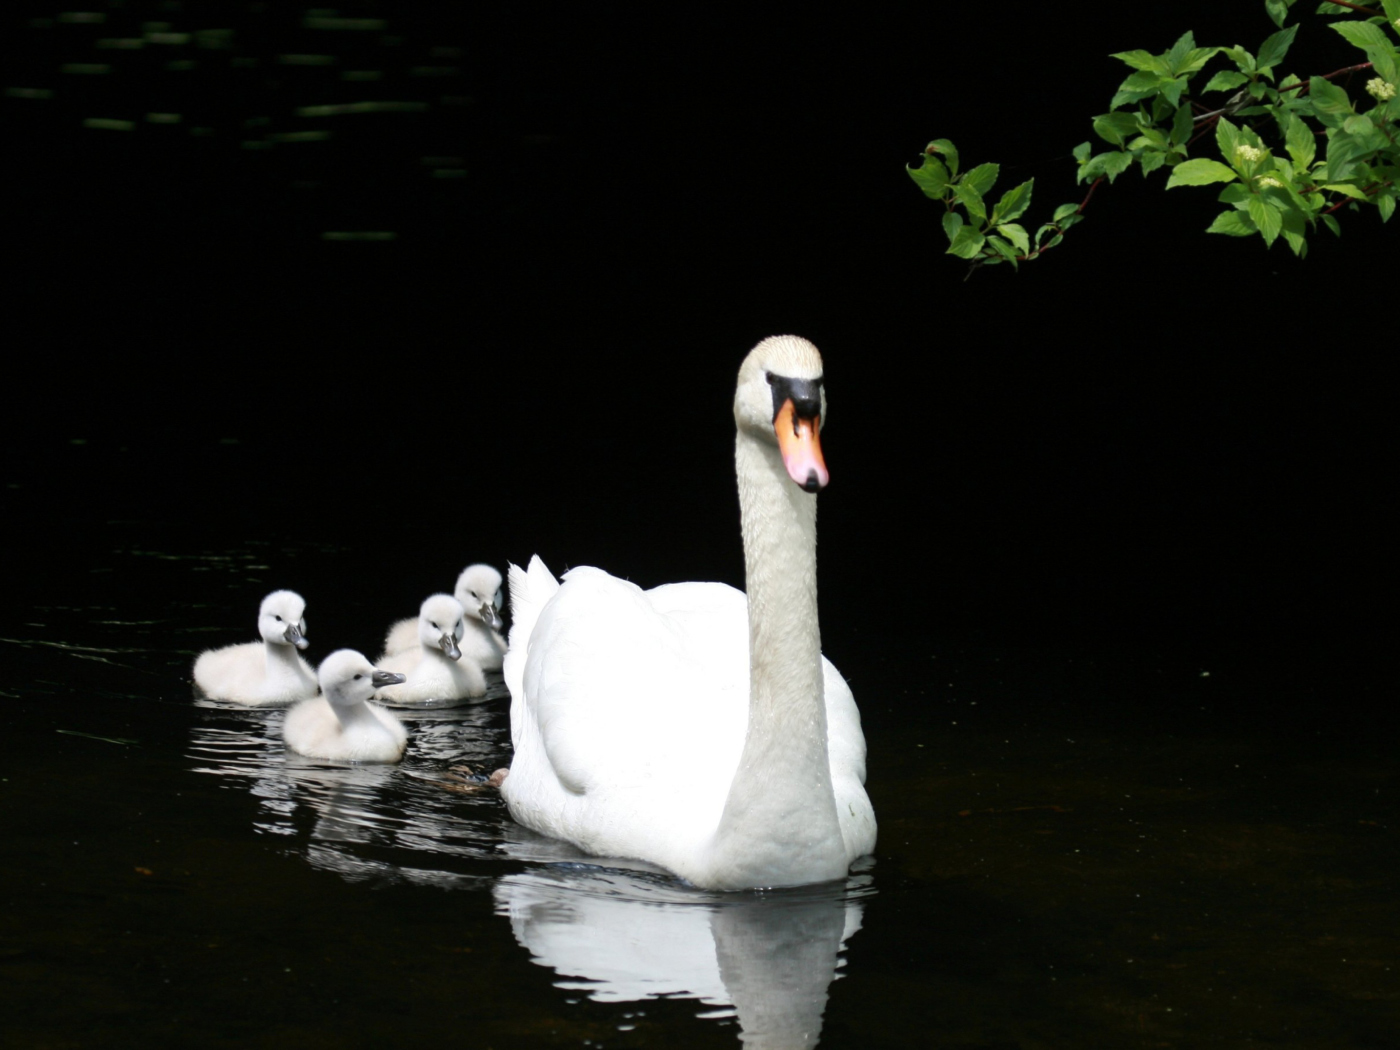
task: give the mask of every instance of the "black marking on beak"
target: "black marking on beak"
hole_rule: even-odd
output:
[[[821,389],[824,377],[813,379],[796,379],[767,372],[766,379],[772,389],[773,405],[773,418],[775,422],[784,402],[792,400],[794,412],[794,425],[800,419],[811,421],[819,419],[821,411]]]

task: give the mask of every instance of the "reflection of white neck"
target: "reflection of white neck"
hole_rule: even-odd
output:
[[[557,987],[584,991],[597,1002],[616,1002],[692,998],[713,1006],[734,1006],[746,1050],[799,1050],[817,1045],[830,984],[839,968],[841,947],[861,927],[861,903],[840,891],[785,900],[785,895],[723,897],[659,890],[655,882],[633,880],[627,873],[590,867],[564,872],[543,868],[500,878],[494,888],[497,914],[509,916],[515,937],[537,964],[552,968],[564,979]]]
[[[848,863],[836,812],[830,773],[816,587],[816,499],[791,481],[775,446],[750,435],[741,426],[735,442],[749,609],[750,701],[745,745],[710,852],[714,878],[706,884],[737,888],[802,884],[844,877]]]

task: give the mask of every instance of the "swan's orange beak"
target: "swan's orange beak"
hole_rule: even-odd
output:
[[[789,398],[783,404],[774,421],[774,428],[783,462],[792,480],[809,493],[814,493],[825,487],[829,481],[829,474],[825,465],[818,434],[819,428],[819,417],[803,418],[796,415],[793,400]]]

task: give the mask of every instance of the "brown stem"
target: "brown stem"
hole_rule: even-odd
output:
[[[1372,62],[1366,62],[1337,70],[1321,77],[1321,79],[1329,80],[1342,75],[1372,68]],[[1300,89],[1309,89],[1311,78],[1285,88],[1280,89],[1280,93]],[[1328,0],[1328,2],[1335,2],[1335,0]]]
[[[1384,16],[1384,11],[1364,6],[1347,0],[1328,0],[1328,2],[1372,16]]]

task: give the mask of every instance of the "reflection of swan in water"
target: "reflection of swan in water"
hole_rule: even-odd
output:
[[[506,729],[498,712],[480,706],[420,712],[411,717],[415,746],[401,765],[330,765],[289,752],[282,739],[283,710],[240,708],[203,700],[186,752],[193,770],[250,793],[257,802],[249,817],[256,833],[277,836],[315,868],[333,871],[348,881],[387,884],[404,882],[438,886],[485,888],[492,878],[455,870],[496,858],[499,833],[499,802],[492,791],[468,794],[443,789],[444,771],[463,762],[489,770],[504,749]]]
[[[860,928],[862,904],[856,895],[869,879],[852,876],[845,890],[826,887],[755,894],[715,895],[690,890],[670,878],[588,866],[568,865],[535,869],[498,880],[495,890],[498,913],[509,917],[516,938],[538,964],[554,969],[563,979],[557,986],[587,991],[594,1000],[620,1002],[660,998],[693,998],[713,1006],[732,1006],[734,1013],[706,1013],[709,1017],[737,1016],[744,1043],[751,1048],[803,1048],[817,1044],[829,986],[842,962],[838,956],[847,939]]]

